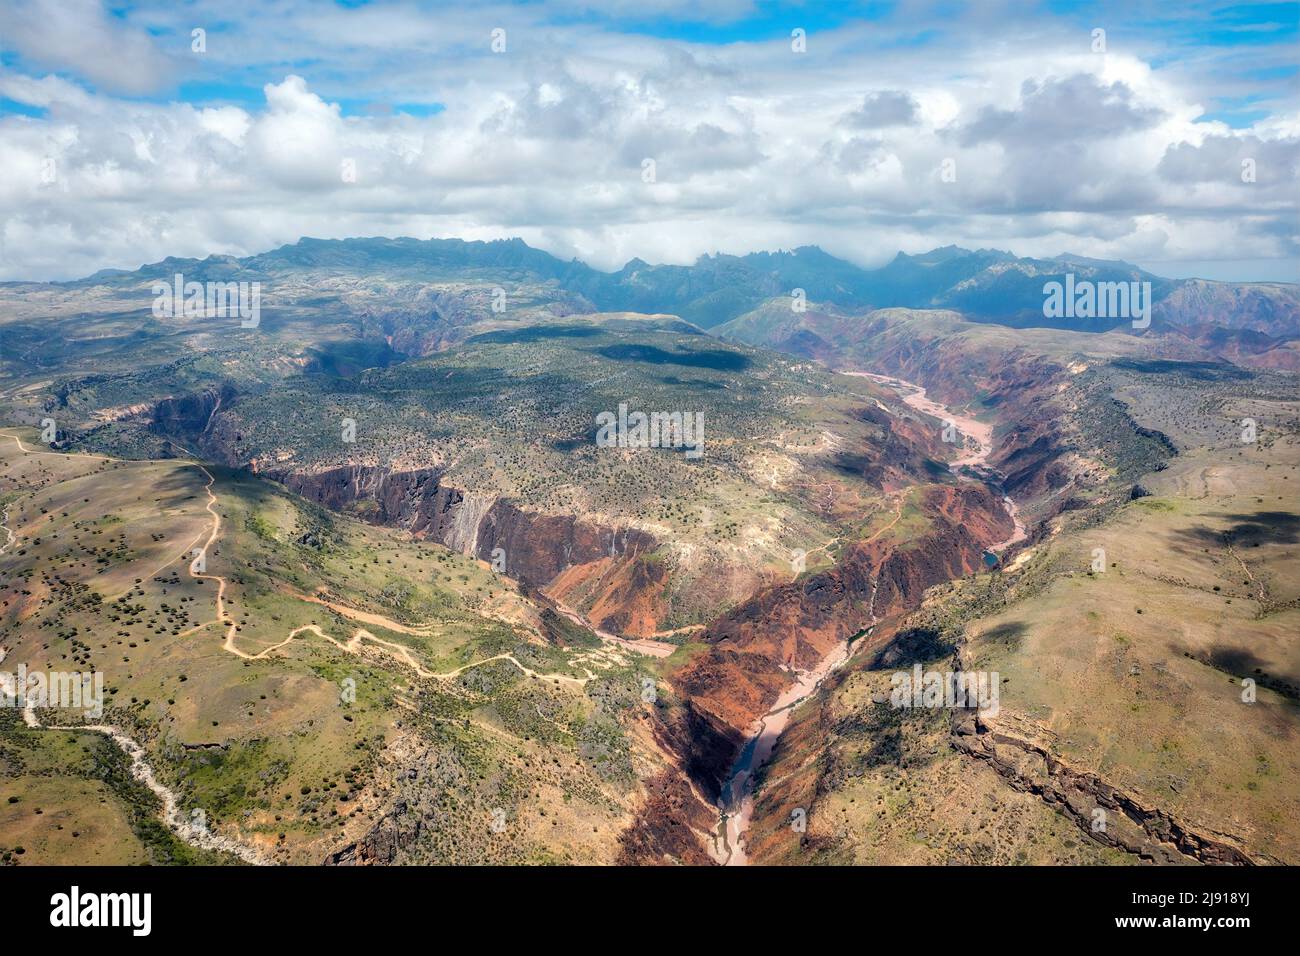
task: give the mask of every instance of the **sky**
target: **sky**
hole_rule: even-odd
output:
[[[0,280],[62,280],[175,256],[250,255],[308,236],[519,237],[554,254],[614,270],[630,259],[687,264],[703,254],[785,249],[811,244],[866,267],[949,243],[1043,257],[1064,253],[1132,261],[1160,275],[1300,282],[1300,3],[1177,2],[761,2],[757,0],[537,0],[516,3],[408,2],[0,0]]]

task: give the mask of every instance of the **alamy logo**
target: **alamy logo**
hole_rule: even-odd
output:
[[[1132,318],[1132,328],[1144,329],[1150,326],[1152,302],[1151,282],[1147,281],[1113,282],[1094,282],[1090,280],[1077,280],[1073,273],[1065,274],[1065,282],[1051,281],[1043,286],[1044,301],[1042,314],[1047,318]]]
[[[0,672],[0,705],[23,709],[29,708],[81,710],[86,717],[97,719],[103,715],[104,679],[103,672],[29,672],[24,662],[15,673]]]
[[[619,403],[617,414],[607,411],[597,414],[595,420],[598,427],[595,444],[599,447],[640,448],[684,448],[686,458],[697,459],[703,456],[703,412],[629,412],[627,403]]]
[[[919,709],[960,709],[976,708],[984,715],[995,717],[999,711],[1000,678],[998,672],[970,671],[924,671],[919,663],[910,671],[899,671],[892,675],[891,705],[896,709],[914,708]]]
[[[182,273],[174,276],[174,283],[154,282],[152,292],[155,297],[152,309],[155,318],[188,317],[240,317],[242,328],[257,328],[260,322],[261,283],[257,281],[205,282],[185,281]]]
[[[50,925],[56,927],[130,927],[136,937],[148,936],[151,931],[151,893],[82,893],[75,884],[68,893],[57,893],[51,896]]]

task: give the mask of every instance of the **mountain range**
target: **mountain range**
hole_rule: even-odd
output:
[[[865,269],[810,245],[787,251],[701,256],[693,265],[656,265],[634,258],[616,272],[602,272],[578,260],[561,260],[518,239],[479,241],[454,239],[366,238],[331,240],[305,238],[274,250],[242,258],[215,255],[202,259],[168,258],[133,271],[107,270],[58,286],[119,285],[181,273],[196,279],[273,278],[286,272],[375,273],[432,280],[449,274],[552,284],[584,299],[601,311],[672,312],[706,330],[744,314],[768,299],[803,289],[807,299],[850,311],[897,307],[952,309],[971,319],[1021,327],[1036,326],[1102,331],[1127,324],[1127,319],[1050,318],[1043,315],[1044,283],[1064,280],[1067,274],[1097,282],[1151,282],[1157,320],[1179,328],[1196,327],[1208,312],[1231,327],[1275,336],[1293,332],[1300,309],[1300,288],[1286,283],[1234,283],[1197,279],[1166,279],[1121,260],[1100,260],[1065,254],[1051,258],[1024,258],[996,249],[971,250],[951,245],[913,256],[900,251],[886,266]]]

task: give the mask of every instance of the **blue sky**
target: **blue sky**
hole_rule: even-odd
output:
[[[537,246],[613,268],[630,257],[687,263],[700,254],[815,244],[865,265],[950,242],[1044,256],[1064,252],[1133,260],[1158,272],[1228,278],[1296,278],[1300,3],[805,3],[563,0],[489,4],[268,2],[102,3],[97,0],[13,0],[0,9],[0,157],[15,174],[0,185],[0,278],[55,278],[175,255],[247,254],[306,235],[521,236]]]

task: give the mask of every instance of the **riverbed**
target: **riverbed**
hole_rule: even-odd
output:
[[[768,761],[795,708],[814,693],[826,677],[850,658],[851,642],[846,642],[834,649],[814,668],[808,671],[794,671],[795,682],[779,697],[770,711],[752,725],[745,745],[733,766],[719,800],[720,820],[713,839],[712,856],[723,865],[747,865],[745,837],[751,821],[754,807],[753,787],[755,776]],[[963,438],[962,451],[949,465],[951,471],[964,480],[983,481],[1002,495],[1003,505],[1014,524],[1014,532],[1007,540],[989,547],[988,551],[998,563],[997,553],[1026,538],[1026,530],[1020,519],[1018,505],[1001,490],[1001,475],[987,464],[993,449],[993,425],[956,412],[928,397],[923,386],[893,377],[864,372],[844,373],[867,378],[894,389],[909,407],[952,425]]]
[[[909,407],[946,423],[952,423],[957,433],[970,441],[963,441],[963,450],[949,465],[950,470],[963,479],[983,481],[1002,495],[1003,506],[1013,521],[1014,529],[1012,535],[1004,541],[991,546],[988,551],[996,553],[1026,539],[1027,532],[1020,518],[1018,505],[1003,490],[1001,484],[1002,476],[987,463],[993,449],[993,424],[981,422],[969,415],[956,412],[944,405],[929,398],[925,387],[899,378],[864,372],[846,372],[842,374],[867,378],[894,389]]]

